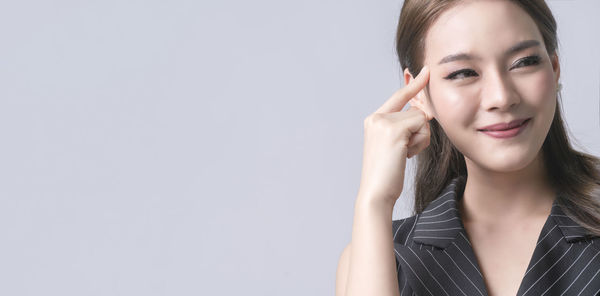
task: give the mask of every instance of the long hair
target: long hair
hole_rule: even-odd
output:
[[[557,95],[557,103],[552,123],[541,149],[545,166],[551,182],[557,191],[557,202],[568,216],[595,235],[600,235],[600,159],[592,155],[572,149],[562,116],[560,91]],[[467,173],[464,156],[449,139],[434,117],[429,123],[431,132],[430,145],[417,155],[416,170],[414,184],[415,198],[413,214],[421,213],[441,192],[451,179],[460,178],[458,192],[463,194]],[[426,33],[435,20],[445,11],[462,2],[461,0],[405,0],[401,11],[396,34],[396,50],[402,70],[407,68],[415,78],[423,65]],[[510,0],[526,11],[536,24],[542,36],[549,56],[554,55],[558,51],[557,25],[551,11],[544,0]]]

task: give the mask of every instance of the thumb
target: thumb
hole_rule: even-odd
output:
[[[424,113],[427,121],[429,121],[434,117],[431,115],[427,113],[429,112],[426,112],[424,106],[423,107],[420,101],[412,99],[408,102],[410,103],[410,108],[408,109],[416,109]]]

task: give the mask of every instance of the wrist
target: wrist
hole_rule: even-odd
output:
[[[392,212],[395,204],[396,199],[390,197],[380,196],[376,194],[372,194],[364,192],[360,192],[357,197],[355,205],[357,209],[375,210],[377,211]]]

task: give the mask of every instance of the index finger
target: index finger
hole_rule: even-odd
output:
[[[396,112],[402,110],[408,101],[416,95],[420,91],[426,86],[429,80],[429,68],[426,64],[421,70],[417,76],[407,85],[405,87],[398,90],[374,113],[385,113]]]

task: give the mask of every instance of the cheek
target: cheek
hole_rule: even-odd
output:
[[[523,98],[527,98],[528,102],[527,103],[535,107],[542,108],[556,98],[556,84],[554,79],[554,75],[551,69],[546,69],[545,71],[541,71],[525,79],[518,80],[518,84],[519,92]]]
[[[446,86],[431,87],[431,101],[434,111],[436,119],[443,126],[447,126],[447,127],[459,125],[463,127],[469,125],[472,121],[478,109],[478,101],[476,98],[477,94],[476,90],[467,88],[461,88]]]

